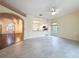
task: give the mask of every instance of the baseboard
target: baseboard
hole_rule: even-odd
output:
[[[72,39],[59,36],[55,36],[57,37],[68,40],[79,41],[78,39],[74,39],[76,40]]]

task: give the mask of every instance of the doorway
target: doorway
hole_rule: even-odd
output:
[[[16,43],[24,40],[23,37],[24,39],[24,23],[23,19],[18,16],[14,14],[4,13],[0,13],[0,49],[2,49]]]

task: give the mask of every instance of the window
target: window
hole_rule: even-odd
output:
[[[56,35],[58,32],[58,24],[57,23],[53,23],[52,26],[51,30],[52,28],[52,35]]]

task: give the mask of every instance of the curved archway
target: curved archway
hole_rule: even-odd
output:
[[[0,13],[0,49],[4,48],[11,45],[15,43],[23,40],[24,34],[24,22],[22,18],[14,14],[8,13]]]

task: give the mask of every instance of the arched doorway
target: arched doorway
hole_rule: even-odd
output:
[[[0,13],[0,49],[4,48],[11,45],[15,43],[23,40],[24,32],[24,22],[22,18],[14,14],[6,13]]]

